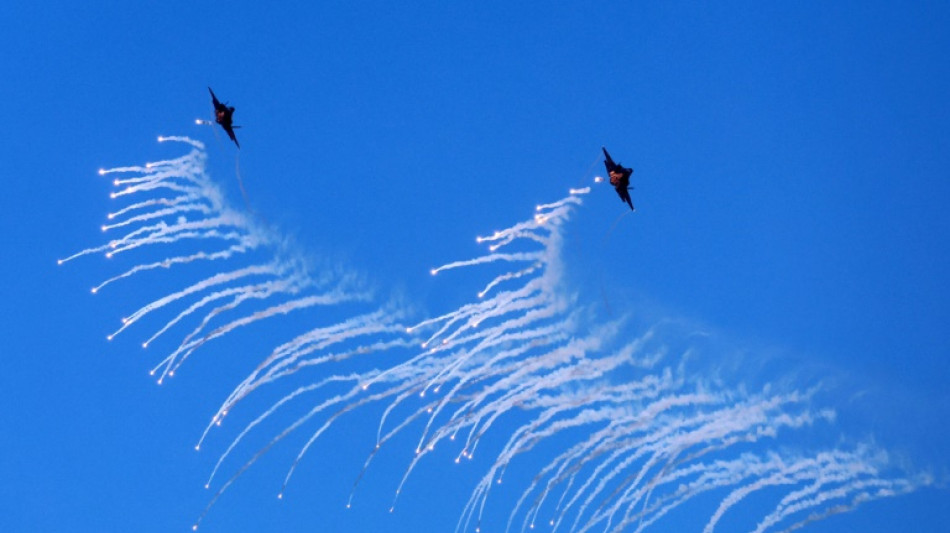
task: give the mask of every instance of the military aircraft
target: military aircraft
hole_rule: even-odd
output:
[[[235,110],[233,106],[229,107],[218,100],[209,86],[208,89],[211,94],[215,111],[215,121],[222,126],[228,135],[230,139],[234,141],[238,148],[241,148],[235,136],[233,129],[241,126],[232,126],[232,117]]]
[[[625,168],[613,161],[606,148],[602,147],[603,152],[605,156],[605,165],[609,178],[610,182],[614,187],[621,200],[629,205],[631,210],[635,210],[629,192],[629,185],[630,177],[633,172],[633,168]]]

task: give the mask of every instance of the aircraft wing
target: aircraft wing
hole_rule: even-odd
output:
[[[611,157],[604,146],[602,150],[605,156],[605,166],[608,173],[612,171],[617,170],[618,165],[613,161]]]
[[[622,201],[626,203],[630,206],[631,210],[635,210],[630,196],[629,191],[626,186],[626,184],[622,187],[619,185],[615,188],[618,195]]]
[[[208,87],[209,92],[212,96],[213,104],[215,108],[216,109],[220,108],[222,105],[219,100],[218,100],[210,87]]]
[[[225,130],[231,140],[234,141],[238,148],[240,148],[240,146],[237,140],[234,132],[232,127],[224,127]]]

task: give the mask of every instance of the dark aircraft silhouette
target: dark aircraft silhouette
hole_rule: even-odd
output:
[[[633,168],[626,168],[614,162],[606,149],[602,147],[603,152],[605,156],[605,165],[609,178],[610,182],[614,187],[621,200],[629,205],[631,210],[635,210],[629,192],[629,185],[630,177],[633,172]]]
[[[235,136],[233,129],[240,126],[232,126],[232,117],[235,110],[233,106],[229,107],[218,100],[209,86],[208,89],[211,94],[215,111],[215,121],[223,127],[230,139],[234,141],[238,148],[241,148]]]

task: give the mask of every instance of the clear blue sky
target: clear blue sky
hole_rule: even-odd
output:
[[[400,291],[423,313],[443,310],[452,282],[427,275],[430,267],[479,253],[474,237],[528,218],[536,204],[557,200],[600,167],[601,144],[634,173],[636,211],[604,237],[624,208],[609,187],[596,187],[571,224],[580,238],[564,252],[583,300],[598,301],[604,276],[609,278],[609,303],[647,323],[670,317],[725,338],[716,358],[741,352],[752,367],[765,354],[785,361],[764,380],[796,379],[804,389],[820,378],[840,387],[822,400],[842,415],[832,429],[848,441],[872,440],[909,464],[947,479],[950,324],[950,132],[950,7],[941,2],[810,2],[773,6],[759,2],[665,3],[356,2],[306,3],[288,7],[248,1],[219,6],[175,1],[132,7],[124,3],[16,2],[0,4],[0,103],[3,249],[2,337],[4,370],[0,375],[0,531],[186,531],[210,498],[202,486],[224,441],[199,454],[192,449],[207,419],[262,356],[242,354],[240,338],[205,350],[167,386],[157,387],[146,372],[163,356],[138,348],[144,330],[110,344],[104,340],[124,316],[155,296],[147,280],[132,280],[92,297],[89,287],[118,272],[99,256],[57,267],[56,259],[101,242],[111,186],[96,170],[182,155],[180,147],[156,144],[157,135],[189,135],[208,144],[209,172],[239,205],[233,145],[194,121],[211,113],[206,85],[237,108],[241,176],[255,210],[309,253],[361,273],[383,292]],[[404,507],[388,515],[391,485],[405,467],[404,456],[381,457],[360,495],[361,511],[345,513],[341,504],[372,440],[338,431],[319,452],[321,466],[298,476],[293,499],[276,502],[289,450],[249,471],[202,524],[209,531],[440,531],[453,526],[477,476],[456,479],[434,460],[402,497]],[[950,531],[945,490],[926,489],[898,498],[879,500],[812,526],[813,531]],[[290,337],[272,333],[271,347]]]

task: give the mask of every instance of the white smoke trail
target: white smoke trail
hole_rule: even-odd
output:
[[[157,269],[173,270],[195,262],[216,270],[210,275],[187,282],[135,310],[109,338],[176,308],[142,343],[146,347],[188,322],[190,328],[154,369],[161,382],[208,342],[287,314],[357,302],[366,307],[347,318],[336,318],[274,347],[222,402],[198,440],[198,450],[215,427],[258,391],[285,383],[296,383],[243,425],[218,458],[207,480],[209,489],[263,422],[304,407],[218,486],[194,528],[235,481],[271,449],[296,432],[308,432],[287,469],[279,496],[318,439],[342,417],[375,403],[381,407],[375,445],[355,479],[349,502],[381,447],[418,425],[415,451],[396,488],[390,510],[421,461],[443,443],[455,445],[454,460],[472,459],[481,444],[491,449],[494,434],[500,442],[460,513],[457,529],[467,531],[498,520],[489,513],[489,494],[506,477],[521,483],[518,460],[556,446],[551,458],[541,459],[507,514],[505,530],[534,528],[541,518],[554,530],[642,531],[702,494],[723,493],[712,516],[689,517],[709,533],[750,495],[766,489],[788,489],[756,525],[756,533],[783,526],[790,531],[877,498],[906,493],[931,482],[926,476],[908,477],[868,445],[849,450],[836,445],[796,447],[795,434],[820,424],[825,432],[834,422],[834,412],[815,405],[814,392],[765,388],[751,393],[688,369],[686,362],[693,347],[671,348],[681,337],[656,327],[632,336],[629,316],[595,324],[591,308],[567,288],[561,254],[568,222],[591,188],[576,189],[559,201],[537,206],[531,218],[477,239],[488,251],[471,259],[450,262],[430,270],[433,275],[489,265],[513,265],[510,271],[490,276],[472,302],[415,322],[403,305],[370,306],[371,296],[354,278],[329,272],[315,273],[275,235],[229,205],[205,172],[203,144],[183,137],[163,137],[193,147],[186,156],[165,161],[99,171],[104,175],[116,174],[114,198],[131,202],[111,212],[102,231],[126,233],[63,259],[61,263],[99,252],[109,257],[150,252],[168,256],[144,260],[94,287],[93,292]]]
[[[181,302],[189,302],[187,306],[142,343],[145,348],[177,324],[194,316],[199,310],[216,302],[224,302],[206,313],[172,351],[151,372],[159,374],[159,383],[169,376],[197,349],[209,341],[268,318],[318,306],[336,305],[342,302],[368,299],[368,294],[345,276],[329,282],[326,273],[314,278],[300,258],[291,253],[274,234],[243,214],[229,207],[223,195],[206,174],[204,144],[185,137],[160,137],[160,141],[183,142],[193,149],[182,157],[143,165],[100,170],[100,175],[121,174],[113,183],[118,189],[111,198],[135,198],[134,202],[109,214],[110,223],[103,226],[103,231],[127,231],[104,245],[85,249],[64,259],[60,264],[96,252],[111,257],[145,247],[175,250],[176,245],[187,240],[221,241],[225,246],[215,251],[201,250],[143,262],[93,287],[94,294],[111,284],[156,269],[169,269],[195,262],[232,262],[265,252],[272,256],[265,262],[226,270],[193,282],[140,308],[122,319],[122,326],[108,336],[110,340],[156,311]],[[205,333],[212,322],[230,316],[225,324]],[[280,299],[264,309],[255,309],[253,303]]]

